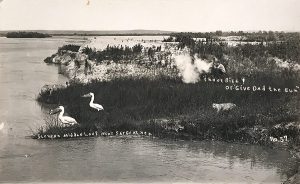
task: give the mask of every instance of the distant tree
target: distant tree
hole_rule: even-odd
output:
[[[132,49],[133,53],[140,53],[142,51],[143,47],[141,44],[137,44],[133,46]]]
[[[127,60],[131,59],[135,57],[142,52],[143,48],[144,47],[140,44],[137,44],[132,47],[132,48],[128,46],[113,46],[107,45],[107,46],[104,50],[98,51],[92,49],[88,47],[86,47],[81,51],[86,54],[87,54],[89,59],[91,60],[95,60],[98,62],[100,62],[104,60],[112,60],[116,62],[122,60]]]
[[[219,31],[216,31],[216,35],[218,36],[222,36],[223,35],[221,30],[217,30]]]
[[[167,37],[169,38],[165,38],[164,37],[163,42],[174,42],[174,38],[171,36]]]

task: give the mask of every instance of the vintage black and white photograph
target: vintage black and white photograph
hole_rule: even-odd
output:
[[[300,0],[0,0],[0,183],[206,183],[245,183],[300,184]]]

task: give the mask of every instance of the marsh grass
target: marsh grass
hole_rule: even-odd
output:
[[[82,127],[95,128],[100,131],[123,131],[138,130],[150,132],[157,136],[182,137],[182,138],[213,139],[233,141],[258,142],[264,142],[272,131],[264,132],[264,129],[270,130],[274,125],[284,122],[297,121],[299,117],[299,93],[276,93],[265,91],[235,91],[225,90],[225,84],[221,83],[214,83],[201,81],[194,84],[186,84],[182,82],[180,78],[174,78],[162,77],[154,80],[143,78],[137,79],[131,78],[121,79],[117,79],[107,82],[99,82],[95,81],[88,84],[73,84],[67,88],[54,91],[51,95],[42,94],[38,97],[38,101],[56,104],[61,104],[68,108],[68,113],[78,121]],[[270,78],[263,74],[247,78],[247,85],[258,85],[262,84],[280,87],[292,86],[297,83],[297,79],[289,80],[290,84],[286,84],[285,79],[279,78]],[[179,132],[173,131],[166,131],[159,119],[164,119],[173,120],[186,128]],[[229,112],[225,112],[217,113],[212,107],[212,103],[227,103],[230,102],[235,103],[237,108]],[[95,102],[104,106],[104,111],[95,111],[89,107],[89,98],[82,98],[81,96],[89,92],[95,93]],[[48,132],[53,130],[58,132],[65,129],[58,127],[54,128],[48,127]],[[264,133],[259,133],[252,131],[255,127]],[[299,134],[290,133],[293,138]]]
[[[62,139],[64,134],[72,134],[76,133],[77,134],[86,133],[86,134],[94,132],[97,130],[96,127],[90,126],[80,126],[76,125],[70,126],[65,126],[60,123],[57,117],[58,116],[50,116],[50,115],[44,119],[45,123],[44,125],[39,127],[34,131],[32,131],[32,137],[34,138],[38,138],[38,134],[40,136],[45,136],[47,135],[49,139],[50,137],[50,136],[57,135],[55,136],[59,135]]]

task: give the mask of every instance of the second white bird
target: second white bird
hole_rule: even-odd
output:
[[[99,104],[94,103],[94,93],[90,92],[90,93],[84,95],[81,97],[91,97],[91,99],[89,105],[90,107],[97,110],[97,111],[104,110],[103,106]]]

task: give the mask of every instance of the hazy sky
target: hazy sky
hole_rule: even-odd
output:
[[[154,29],[176,31],[204,31],[227,30],[255,30],[300,31],[300,0],[88,0],[0,0],[0,30],[24,30],[31,29],[66,30],[119,30],[142,29]]]

